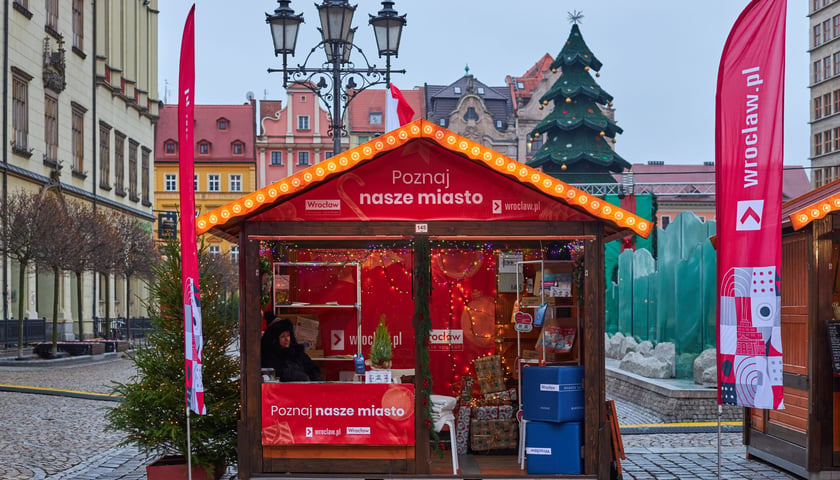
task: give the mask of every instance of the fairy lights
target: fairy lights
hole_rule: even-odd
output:
[[[529,185],[565,203],[582,207],[592,215],[630,229],[646,239],[651,231],[651,223],[629,212],[613,207],[623,212],[621,216],[611,215],[605,205],[600,208],[592,203],[597,199],[589,196],[578,196],[579,191],[540,171],[503,156],[494,151],[425,120],[419,119],[385,135],[384,141],[380,137],[348,151],[321,164],[316,164],[291,176],[198,217],[196,222],[197,234],[203,234],[216,227],[222,227],[235,218],[243,216],[272,205],[313,186],[337,176],[359,164],[373,160],[383,154],[398,148],[410,141],[418,139],[428,139],[448,150],[455,152],[505,175],[518,182]]]

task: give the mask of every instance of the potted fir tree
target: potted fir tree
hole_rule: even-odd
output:
[[[170,242],[163,247],[161,265],[155,269],[150,289],[149,311],[153,329],[148,338],[148,345],[140,349],[131,357],[137,368],[137,374],[126,384],[117,383],[113,391],[124,400],[107,413],[108,429],[126,432],[122,445],[133,444],[146,453],[161,455],[161,459],[147,469],[148,479],[153,480],[157,463],[170,465],[172,461],[186,464],[187,442],[183,312],[181,277],[181,258],[178,243]],[[219,264],[201,247],[199,254],[199,278],[204,347],[202,359],[204,395],[207,415],[192,414],[189,419],[193,478],[219,478],[236,459],[237,422],[240,414],[239,359],[229,353],[238,329],[235,319],[223,314],[229,311],[221,294],[222,271]],[[186,469],[180,465],[180,478],[186,478]]]
[[[385,316],[384,313],[381,317],[373,336],[370,357],[372,367],[380,369],[390,369],[391,365],[392,354],[391,339],[389,331],[385,322]]]

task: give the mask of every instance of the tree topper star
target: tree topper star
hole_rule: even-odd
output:
[[[573,12],[569,12],[568,15],[568,19],[571,23],[578,24],[582,19],[584,17],[581,11],[574,10]]]

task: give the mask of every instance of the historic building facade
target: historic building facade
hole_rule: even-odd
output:
[[[809,40],[811,65],[810,80],[811,160],[812,173],[811,178],[812,186],[816,188],[840,178],[840,2],[833,0],[809,0],[809,14],[810,36]]]
[[[256,100],[252,100],[243,105],[195,105],[194,152],[194,170],[195,212],[189,213],[198,216],[255,190],[255,118]],[[155,211],[158,221],[155,227],[155,237],[160,240],[177,236],[180,229],[179,215],[184,214],[180,207],[179,147],[177,121],[177,105],[163,105],[156,131],[155,154]],[[209,253],[228,256],[233,262],[238,259],[239,246],[217,237],[207,236],[205,239]]]
[[[255,145],[257,166],[257,188],[261,188],[333,156],[334,143],[329,133],[330,117],[318,98],[311,90],[299,85],[290,85],[287,89],[287,99],[285,107],[278,101],[264,100],[260,102],[258,121],[258,134]],[[347,137],[342,137],[342,150],[346,150],[349,143]]]
[[[4,9],[8,27],[3,33],[4,95],[2,194],[5,199],[19,191],[60,193],[67,200],[91,205],[109,216],[126,215],[151,228],[153,197],[151,186],[154,125],[158,115],[157,56],[157,0],[65,1],[9,0]],[[77,283],[73,275],[62,274],[59,291],[53,291],[52,276],[29,267],[23,291],[18,291],[18,266],[8,258],[3,262],[5,299],[4,318],[11,318],[22,301],[28,318],[49,316],[55,294],[59,296],[60,339],[75,339],[80,316],[87,323],[84,336],[89,336],[94,317],[103,317],[107,309],[111,316],[146,316],[142,300],[147,294],[142,280],[131,279],[132,298],[125,299],[125,278],[111,274],[111,292],[104,292],[105,277],[86,273],[82,278],[84,297],[80,306],[73,294]]]

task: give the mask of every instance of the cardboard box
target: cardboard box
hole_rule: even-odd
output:
[[[582,366],[527,366],[522,368],[522,400],[523,418],[530,421],[553,422],[567,422],[580,421],[584,419],[584,396],[583,381],[584,371]]]
[[[525,449],[527,473],[531,475],[556,474],[578,475],[582,474],[582,457],[581,453],[583,428],[580,422],[555,423],[551,422],[527,422],[525,433]]]
[[[470,446],[473,451],[483,451],[505,449],[518,449],[518,426],[515,419],[492,420],[484,420],[472,419],[470,423]]]

